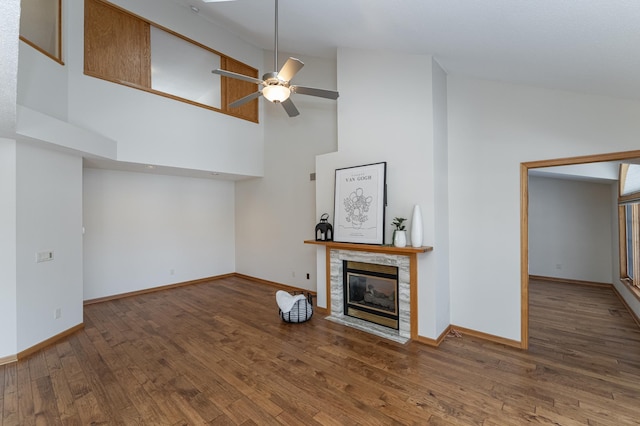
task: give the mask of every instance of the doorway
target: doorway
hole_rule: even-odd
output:
[[[529,171],[533,169],[594,163],[614,161],[621,161],[640,158],[640,150],[630,151],[595,155],[546,160],[527,162],[521,163],[520,174],[521,196],[521,206],[520,210],[521,214],[521,290],[521,349],[528,349],[529,345]]]

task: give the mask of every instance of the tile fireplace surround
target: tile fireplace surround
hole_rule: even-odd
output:
[[[317,241],[304,241],[309,244],[317,244],[326,246],[327,278],[326,286],[328,307],[330,311],[329,320],[404,344],[417,334],[417,300],[411,300],[417,298],[417,254],[431,251],[432,247],[412,247],[400,248],[385,246]],[[343,269],[344,260],[398,267],[398,288],[399,329],[397,330],[352,317],[344,314]]]

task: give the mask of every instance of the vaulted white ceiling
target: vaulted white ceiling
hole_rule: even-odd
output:
[[[337,47],[391,50],[412,54],[433,54],[449,74],[634,99],[640,99],[640,1],[634,0],[279,0],[279,51],[324,57],[335,55]],[[202,0],[172,0],[186,7],[195,6],[203,17],[217,23],[246,41],[265,49],[273,49],[274,19],[274,0],[240,0],[205,4]],[[402,63],[380,64],[381,80],[393,79],[393,67],[403,67]]]

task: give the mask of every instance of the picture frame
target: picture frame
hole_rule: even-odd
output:
[[[337,242],[343,242],[379,245],[384,244],[384,233],[386,201],[386,162],[376,163],[339,169],[335,169],[335,183],[333,239]]]

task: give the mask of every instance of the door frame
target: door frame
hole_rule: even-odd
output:
[[[583,164],[613,161],[620,161],[633,158],[640,158],[640,150],[630,151],[601,154],[562,158],[557,159],[523,162],[520,166],[520,225],[521,245],[520,249],[521,253],[521,349],[528,349],[529,343],[529,271],[528,267],[529,263],[529,206],[528,173],[530,169]]]

